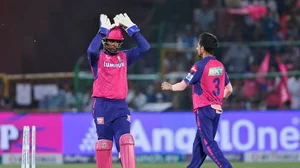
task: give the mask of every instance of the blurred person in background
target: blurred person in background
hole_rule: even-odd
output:
[[[218,47],[219,43],[216,37],[209,33],[205,32],[205,33],[200,34],[197,50],[199,56],[203,59],[195,63],[186,77],[182,81],[172,85],[167,82],[163,82],[161,85],[162,90],[168,91],[182,91],[186,89],[188,85],[192,85],[193,89],[193,107],[196,118],[198,129],[193,146],[193,155],[191,163],[186,168],[191,168],[200,167],[203,163],[207,155],[220,167],[225,168],[233,168],[229,162],[224,156],[217,143],[214,139],[217,131],[220,115],[222,112],[222,102],[224,98],[228,98],[232,91],[232,87],[223,65],[220,61],[216,60],[216,56],[213,56],[213,51]]]
[[[161,86],[159,82],[157,80],[154,84],[154,87],[153,91],[149,92],[148,98],[148,102],[159,103],[165,102],[168,101],[168,97],[167,93],[166,93],[162,91],[161,90]]]
[[[244,103],[245,101],[243,91],[244,91],[243,86],[243,81],[239,79],[234,79],[236,80],[231,80],[231,81],[233,84],[233,90],[235,90],[235,92],[233,92],[228,100],[230,101],[230,109],[233,110],[240,110],[245,109],[245,105]]]
[[[263,29],[265,37],[264,41],[272,41],[279,40],[278,32],[279,32],[281,26],[279,20],[278,14],[276,12],[269,10],[267,16],[264,16],[263,23]]]
[[[279,97],[280,97],[280,93],[278,89],[277,89],[279,81],[279,77],[277,77],[277,79],[272,77],[268,77],[266,78],[266,82],[264,85],[263,83],[264,100],[266,100],[266,108],[269,110],[274,110],[279,109],[281,103]],[[277,72],[275,65],[270,67],[270,72]]]
[[[134,98],[135,93],[134,92],[134,85],[132,81],[128,81],[128,93],[126,97],[126,102],[129,106],[130,111],[132,111],[133,110],[130,104]]]
[[[4,86],[1,82],[0,85],[0,110],[10,110],[12,107],[12,103],[10,99],[4,95]]]
[[[298,76],[294,75],[296,76],[291,76],[288,78],[287,85],[291,95],[291,109],[300,109],[300,76]]]
[[[64,96],[65,100],[63,106],[65,108],[73,108],[75,105],[75,99],[74,95],[73,86],[72,86],[69,84],[65,84],[64,83],[63,88],[65,92]]]
[[[182,51],[187,48],[190,49],[192,48],[193,50],[197,45],[197,39],[193,33],[193,27],[190,25],[186,25],[185,28],[185,32],[179,35],[177,39],[177,49],[180,51]],[[186,51],[185,53],[184,51],[185,57],[188,60],[192,59],[193,53],[193,51]]]
[[[195,23],[199,25],[202,31],[207,31],[210,24],[214,22],[215,20],[215,12],[214,10],[209,8],[209,1],[207,0],[201,0],[200,3],[200,8],[195,8],[193,12],[193,16],[194,22]]]
[[[258,110],[259,106],[259,103],[262,96],[261,88],[259,83],[254,79],[244,79],[243,84],[243,90],[242,88],[243,94],[243,100],[245,100],[245,106],[247,110]],[[255,64],[251,64],[250,67],[250,74],[254,74],[257,72],[258,66]]]
[[[241,33],[236,33],[235,40],[236,38],[237,44],[235,45],[231,45],[228,49],[226,53],[223,58],[223,62],[226,66],[227,67],[227,71],[231,73],[244,73],[248,71],[250,65],[253,61],[254,60],[254,56],[252,54],[250,49],[247,45],[243,44],[243,37]]]
[[[150,49],[150,45],[146,39],[142,35],[139,28],[131,20],[126,13],[117,15],[114,18],[114,24],[112,24],[107,16],[103,14],[100,15],[100,24],[99,31],[90,44],[88,48],[88,57],[94,79],[92,92],[92,96],[95,100],[93,104],[92,112],[97,131],[98,139],[96,143],[96,160],[98,168],[108,167],[112,167],[112,153],[113,139],[115,139],[116,148],[118,150],[121,162],[123,168],[135,168],[134,140],[132,135],[130,133],[130,112],[126,100],[128,91],[127,68],[132,65]],[[138,46],[132,49],[119,51],[124,39],[120,26],[127,32],[130,37],[134,37]],[[103,50],[98,51],[102,43],[103,47]]]
[[[146,94],[143,93],[141,88],[140,85],[136,84],[135,84],[132,90],[133,90],[131,94],[132,94],[132,97],[130,101],[128,102],[126,102],[130,105],[128,106],[134,108],[131,110],[136,111],[137,111],[141,109],[147,102],[147,98]]]

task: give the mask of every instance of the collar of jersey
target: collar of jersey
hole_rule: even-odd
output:
[[[119,52],[117,53],[110,53],[104,50],[103,50],[106,55],[110,56],[114,56],[118,54],[119,54]]]
[[[208,56],[202,59],[211,59],[215,60],[217,58],[214,56]]]

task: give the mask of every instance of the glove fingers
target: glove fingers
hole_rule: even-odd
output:
[[[105,14],[101,14],[100,16],[100,20],[101,22],[105,22],[108,18]]]
[[[130,17],[126,14],[128,13],[124,13],[123,15],[125,18],[129,18]]]
[[[113,19],[113,20],[117,20],[117,16],[116,15]]]
[[[120,15],[117,19],[117,20],[119,24],[119,25],[124,26],[124,20]]]
[[[105,20],[107,23],[110,23],[110,21],[108,17],[106,15]]]
[[[116,17],[119,21],[123,20],[123,18],[121,14],[117,15]]]
[[[101,15],[103,19],[106,19],[107,17],[107,15],[103,14]]]
[[[119,19],[115,18],[113,19],[116,26],[119,26],[120,22]]]

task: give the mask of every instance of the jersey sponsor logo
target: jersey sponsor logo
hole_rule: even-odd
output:
[[[106,62],[104,62],[104,67],[113,68],[120,68],[124,66],[124,62],[119,63],[115,64],[110,63]]]
[[[213,68],[209,68],[209,71],[208,76],[218,76],[223,74],[223,68],[221,67],[211,67]]]
[[[191,67],[193,68],[190,69],[190,73],[195,73],[198,69],[199,68],[195,65]]]
[[[191,81],[194,75],[190,73],[188,73],[188,75],[186,77],[187,80],[190,81]]]

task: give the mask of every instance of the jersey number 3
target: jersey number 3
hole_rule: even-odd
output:
[[[218,96],[220,93],[220,86],[219,88],[220,82],[220,78],[217,77],[213,79],[213,82],[215,85],[216,90],[215,90],[212,92],[214,96]]]

